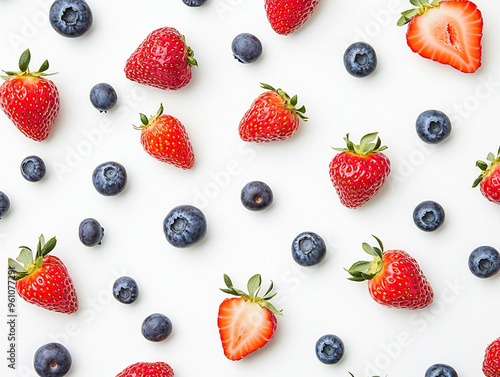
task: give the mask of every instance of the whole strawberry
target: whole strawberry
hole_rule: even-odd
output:
[[[261,87],[268,90],[257,97],[253,102],[250,108],[245,114],[239,124],[239,134],[242,140],[255,143],[268,142],[288,139],[296,132],[299,126],[299,119],[306,121],[307,119],[304,114],[306,110],[304,106],[298,109],[295,108],[297,101],[297,96],[290,98],[282,89],[275,89],[269,85],[261,83]]]
[[[288,35],[292,33],[302,26],[309,18],[312,15],[320,1],[321,0],[265,0],[265,10],[269,21],[274,31],[281,35]]]
[[[420,309],[425,307],[432,303],[434,294],[430,285],[423,273],[416,260],[403,250],[392,250],[384,251],[382,242],[378,238],[374,236],[378,243],[378,247],[373,247],[365,243],[362,244],[363,250],[374,257],[373,261],[362,261],[354,263],[348,271],[351,276],[350,280],[359,282],[368,280],[368,285],[369,293],[376,302],[387,307],[412,309]]]
[[[409,23],[406,35],[407,43],[411,50],[421,56],[450,66],[464,73],[473,73],[481,66],[481,44],[483,25],[482,14],[473,2],[465,0],[410,0],[411,3],[417,7],[403,12],[397,24],[401,26]]]
[[[347,148],[333,148],[339,152],[332,160],[329,165],[329,172],[331,180],[342,204],[349,208],[357,208],[363,205],[375,196],[383,186],[390,172],[390,160],[381,152],[388,147],[381,146],[381,140],[377,136],[378,133],[371,133],[362,137],[359,145],[353,144],[349,139],[349,133],[344,139],[347,144]]]
[[[36,141],[43,141],[48,137],[58,115],[60,107],[60,102],[59,93],[54,83],[42,76],[47,76],[50,74],[44,73],[49,67],[49,63],[46,59],[37,72],[30,72],[29,67],[31,56],[29,48],[22,53],[19,62],[19,72],[8,71],[4,71],[5,75],[1,77],[6,80],[0,87],[0,106],[7,116],[24,135]]]
[[[500,337],[494,341],[486,348],[482,369],[483,372],[486,377],[500,377]]]
[[[174,375],[173,369],[167,363],[161,362],[139,362],[129,366],[119,373],[116,377],[173,377]]]
[[[167,27],[163,27],[151,32],[128,59],[125,66],[125,73],[127,78],[133,81],[146,85],[162,89],[174,90],[182,88],[190,82],[192,74],[191,70],[191,66],[196,66],[197,63],[193,56],[194,54],[190,47],[186,45],[184,36],[179,33],[175,28]]]
[[[152,116],[148,119],[144,114],[140,114],[142,125],[134,128],[141,130],[141,143],[145,151],[156,159],[173,165],[182,169],[191,169],[195,160],[192,146],[185,128],[179,120],[172,116],[163,114],[163,105],[161,105],[156,115]]]
[[[224,353],[227,358],[234,361],[239,360],[266,345],[273,335],[276,329],[277,324],[276,315],[282,315],[282,312],[277,310],[269,301],[276,294],[270,294],[273,288],[272,282],[266,293],[262,297],[258,297],[261,285],[261,276],[258,274],[250,278],[247,285],[248,290],[248,294],[238,289],[234,288],[231,279],[225,274],[224,279],[227,289],[220,289],[224,292],[238,297],[225,299],[219,307],[218,318],[218,324],[220,336]]]
[[[484,197],[485,197],[490,201],[500,205],[500,149],[499,147],[496,158],[493,153],[489,153],[486,159],[490,162],[489,165],[485,162],[480,160],[476,162],[476,166],[477,166],[483,171],[480,175],[474,182],[472,187],[480,186],[480,190]]]
[[[76,312],[78,305],[77,295],[67,269],[61,260],[57,257],[48,254],[53,250],[56,244],[55,236],[45,243],[45,238],[41,234],[34,259],[31,248],[21,246],[21,250],[20,255],[16,258],[17,262],[9,258],[8,262],[9,270],[9,276],[16,281],[16,290],[20,297],[26,301],[48,310],[69,314]]]

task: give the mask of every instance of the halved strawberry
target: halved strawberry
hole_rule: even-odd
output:
[[[430,3],[426,0],[409,0],[417,8],[402,12],[402,16],[398,22],[399,27],[409,22],[406,36],[408,45],[413,51],[424,57],[453,67],[465,73],[473,73],[481,66],[481,45],[483,22],[481,13],[475,4],[469,1],[441,0],[434,0]]]
[[[275,314],[282,315],[282,312],[277,310],[268,300],[274,297],[276,293],[269,295],[273,287],[272,281],[269,288],[262,298],[257,296],[260,290],[261,282],[261,277],[258,273],[250,279],[247,285],[249,293],[247,294],[240,290],[234,288],[230,278],[224,274],[224,279],[227,289],[220,289],[224,292],[238,297],[224,300],[219,307],[218,320],[218,325],[223,348],[225,356],[231,360],[239,360],[262,347],[270,340],[273,335],[276,328],[277,322]]]

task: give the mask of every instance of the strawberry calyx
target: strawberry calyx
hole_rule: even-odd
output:
[[[268,90],[275,92],[281,97],[283,101],[284,107],[296,115],[304,121],[306,121],[309,119],[305,115],[306,110],[305,105],[297,109],[296,106],[298,101],[298,97],[299,96],[295,95],[291,97],[285,92],[281,89],[276,89],[269,85],[264,83],[260,83],[261,87]]]
[[[45,242],[43,234],[39,238],[39,240],[35,257],[33,257],[33,251],[28,247],[24,246],[20,246],[21,251],[18,257],[14,260],[10,258],[8,259],[9,277],[16,281],[20,280],[30,275],[43,266],[43,258],[53,250],[56,244],[56,238],[54,237]]]
[[[348,280],[356,281],[359,282],[372,279],[379,273],[382,268],[383,264],[383,245],[380,239],[373,235],[372,235],[376,240],[378,244],[378,247],[372,247],[367,243],[363,243],[362,246],[363,250],[368,254],[374,257],[373,261],[359,261],[353,264],[347,271],[351,276]]]
[[[163,113],[164,109],[164,108],[161,102],[159,109],[156,114],[149,117],[149,118],[145,115],[142,113],[138,114],[140,115],[141,123],[143,123],[139,126],[137,126],[133,125],[133,128],[137,130],[141,130],[148,127],[154,123]]]
[[[365,134],[361,139],[359,145],[353,143],[349,138],[349,133],[343,138],[346,142],[348,148],[332,148],[335,150],[341,152],[350,152],[361,156],[365,156],[375,152],[384,151],[387,147],[381,145],[381,141],[378,136],[377,138],[378,132]],[[377,139],[375,143],[375,139]]]
[[[500,147],[499,149],[496,156],[492,153],[491,152],[487,155],[486,160],[489,161],[489,164],[481,160],[476,161],[476,166],[480,168],[482,171],[478,178],[475,180],[472,186],[474,189],[481,182],[485,176],[489,174],[498,163],[500,163]]]
[[[0,76],[2,79],[7,80],[10,78],[15,76],[20,77],[32,77],[49,76],[57,73],[44,73],[49,68],[49,64],[48,60],[45,60],[37,71],[33,72],[29,71],[29,65],[31,58],[31,54],[28,48],[21,55],[18,66],[19,66],[19,72],[11,71],[3,71],[5,75]]]
[[[272,280],[268,289],[265,294],[261,297],[258,296],[259,292],[261,288],[262,279],[260,274],[256,274],[250,278],[247,284],[248,294],[234,287],[232,282],[230,278],[224,273],[224,282],[228,289],[220,288],[221,292],[222,291],[229,294],[240,297],[244,300],[252,302],[257,304],[261,307],[269,309],[273,313],[279,315],[283,315],[282,310],[278,311],[269,301],[271,299],[276,296],[277,292],[270,294],[273,288],[273,284]]]
[[[181,38],[185,45],[187,52],[187,60],[190,66],[198,66],[198,62],[197,61],[194,57],[194,52],[191,48],[191,47],[187,45],[184,35],[181,35]]]
[[[438,8],[442,0],[433,0],[430,2],[427,0],[410,0],[411,4],[413,4],[416,8],[411,9],[403,12],[401,18],[398,20],[397,25],[402,26],[408,23],[417,15],[424,15],[427,10],[434,8]]]

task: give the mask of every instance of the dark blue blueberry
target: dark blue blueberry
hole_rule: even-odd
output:
[[[117,195],[123,191],[127,182],[127,173],[123,165],[112,161],[111,161],[98,165],[93,172],[92,179],[94,186],[98,192],[105,196],[112,196]]]
[[[341,339],[335,335],[327,334],[318,339],[315,348],[316,355],[321,362],[325,364],[335,364],[339,362],[343,356],[344,352],[344,345]]]
[[[361,42],[355,42],[348,47],[344,54],[343,61],[344,59],[344,65],[348,73],[355,77],[361,78],[372,74],[376,68],[377,64],[377,57],[375,51],[372,46],[367,43]]]
[[[272,204],[273,200],[273,193],[270,187],[266,183],[259,181],[253,181],[246,184],[243,188],[241,192],[241,201],[244,207],[248,209],[253,211],[257,211],[264,210]]]
[[[451,122],[448,116],[443,112],[436,110],[428,110],[421,113],[416,120],[416,131],[421,140],[429,144],[436,144],[445,140],[451,134]]]
[[[36,156],[27,156],[22,162],[20,168],[22,176],[27,180],[31,182],[37,182],[41,180],[45,177],[46,171],[46,167],[44,161],[40,157]]]
[[[324,258],[326,254],[326,246],[324,241],[318,234],[311,232],[303,232],[294,239],[291,247],[293,260],[302,266],[312,266],[321,262]]]
[[[188,6],[191,7],[199,7],[204,5],[207,1],[208,0],[183,0],[183,3]]]
[[[171,334],[172,330],[172,323],[168,317],[162,314],[154,313],[149,316],[143,321],[142,328],[142,333],[145,338],[151,341],[155,342],[159,342],[164,340]]]
[[[426,370],[425,377],[458,377],[458,375],[454,368],[448,365],[444,364],[435,364],[430,367]]]
[[[180,205],[171,210],[164,220],[163,224],[163,228],[166,238],[171,245],[181,248],[192,246],[201,241],[202,241],[206,234],[207,228],[206,218],[201,210],[193,206],[187,205]]]
[[[49,343],[40,347],[36,352],[34,356],[34,368],[37,374],[42,377],[61,377],[66,375],[70,369],[72,364],[72,359],[70,354],[66,347],[59,343]]]
[[[435,201],[425,201],[416,206],[413,212],[413,220],[416,226],[420,229],[428,232],[437,230],[444,222],[445,218],[445,213],[443,207]]]
[[[234,38],[232,42],[232,51],[234,56],[239,62],[244,63],[252,63],[258,60],[262,54],[262,45],[259,39],[253,35],[249,33],[241,33]]]
[[[5,193],[0,191],[0,218],[1,218],[9,211],[10,207],[10,201],[8,197]]]
[[[113,294],[116,299],[120,302],[124,304],[130,304],[136,301],[139,294],[139,289],[137,284],[135,280],[130,277],[126,276],[122,276],[116,280],[113,286]]]
[[[80,37],[88,31],[92,25],[93,21],[93,17],[92,12],[88,4],[83,0],[56,0],[52,5],[50,9],[49,16],[50,22],[55,31],[57,31],[60,35],[71,38]]]
[[[98,221],[92,218],[88,218],[83,220],[80,224],[79,229],[79,236],[80,240],[84,245],[89,247],[101,244],[102,239],[104,235],[104,230]]]
[[[488,246],[480,246],[472,251],[469,257],[468,263],[470,271],[477,277],[482,278],[488,278],[498,273],[500,269],[500,254],[495,248]]]
[[[117,101],[117,96],[116,92],[112,86],[106,83],[99,83],[92,87],[90,94],[90,100],[92,104],[95,108],[101,112],[106,112],[112,109],[116,105]]]

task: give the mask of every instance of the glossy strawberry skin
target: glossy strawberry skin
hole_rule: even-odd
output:
[[[174,375],[173,369],[167,363],[161,362],[140,362],[129,366],[119,373],[116,377],[173,377]]]
[[[486,377],[500,377],[500,338],[498,338],[489,345],[486,349],[482,367],[482,371]]]
[[[235,361],[239,360],[251,353],[256,351],[266,345],[273,335],[277,326],[277,320],[275,314],[265,307],[261,307],[256,303],[249,302],[241,298],[227,298],[220,304],[218,315],[218,326],[224,352],[225,356],[229,359]],[[252,307],[250,310],[256,310],[255,316],[260,317],[262,322],[266,324],[259,329],[259,334],[247,347],[240,347],[240,338],[245,338],[244,334],[253,331],[250,324],[247,320],[235,317],[234,313],[244,311],[239,309],[243,306]]]
[[[42,77],[20,76],[12,76],[5,81],[0,87],[0,106],[8,117],[25,136],[36,141],[43,141],[48,137],[54,124],[60,109],[60,102],[59,93],[55,85],[52,81]]]
[[[382,305],[393,308],[420,309],[425,307],[432,303],[433,299],[433,291],[416,260],[403,250],[389,250],[383,253],[383,263],[382,268],[375,277],[368,281],[368,286],[370,294],[375,301]]]
[[[141,143],[146,152],[160,161],[171,164],[182,169],[189,169],[193,167],[195,160],[193,148],[185,128],[179,120],[172,116],[164,114],[158,117],[151,125],[142,128],[141,135]]]
[[[167,27],[157,29],[150,33],[129,58],[126,63],[125,70],[126,77],[131,80],[139,83],[161,89],[172,90],[177,90],[187,85],[190,81],[192,76],[191,65],[187,59],[193,53],[186,45],[182,35],[174,28]]]
[[[49,310],[62,313],[69,314],[76,312],[78,308],[78,302],[76,292],[71,278],[66,267],[58,257],[48,255],[43,258],[43,266],[38,269],[32,274],[20,280],[16,281],[16,289],[20,297],[28,302]]]
[[[239,124],[239,134],[242,140],[250,142],[261,143],[288,139],[296,132],[299,126],[299,118],[296,114],[285,107],[282,97],[277,93],[273,91],[267,91],[258,96],[254,101],[249,109],[245,114]]]
[[[357,208],[363,205],[375,196],[379,192],[390,173],[390,160],[382,153],[376,152],[363,156],[350,152],[341,152],[334,157],[330,163],[329,168],[330,178],[342,204],[349,208]]]
[[[480,184],[480,190],[484,197],[490,201],[496,204],[500,204],[500,164],[498,163],[492,166],[490,171],[484,176]]]
[[[321,0],[265,0],[265,9],[268,20],[275,32],[281,35],[288,35],[294,32],[304,24],[308,20],[315,10],[320,1]]]

